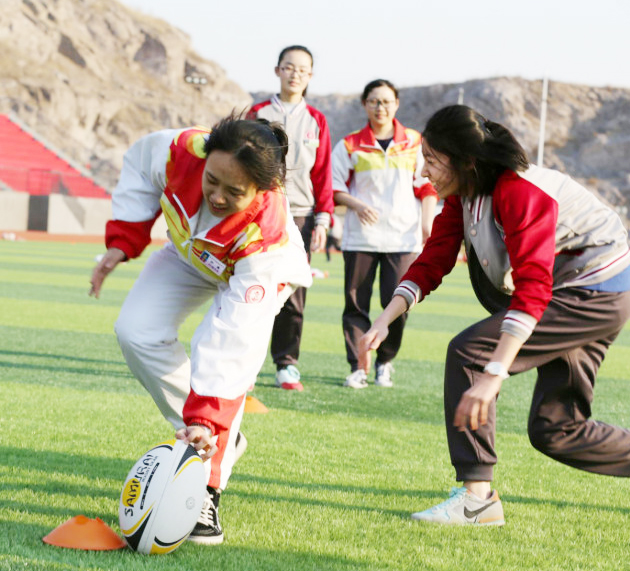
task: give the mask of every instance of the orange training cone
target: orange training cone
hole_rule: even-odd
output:
[[[267,413],[269,409],[259,400],[254,397],[247,395],[245,405],[244,412],[249,413]]]
[[[105,523],[99,518],[91,519],[83,515],[77,515],[59,526],[43,538],[43,542],[52,545],[60,547],[87,550],[111,550],[120,549],[126,546],[126,542],[119,536]]]

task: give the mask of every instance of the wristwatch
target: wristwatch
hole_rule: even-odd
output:
[[[485,372],[493,376],[499,376],[503,381],[509,377],[508,369],[500,362],[494,361],[488,363],[484,368],[484,372]]]

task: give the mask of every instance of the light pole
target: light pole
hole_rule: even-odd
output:
[[[546,74],[543,80],[541,108],[539,137],[538,148],[537,165],[541,168],[543,165],[544,148],[545,138],[545,128],[547,107],[548,89],[548,78]]]
[[[201,99],[201,87],[207,84],[208,80],[206,76],[193,72],[184,76],[184,81],[189,84],[193,85],[196,91],[196,95],[194,95],[193,101],[191,107],[191,113],[193,117],[193,123],[196,123],[197,103],[197,98]]]

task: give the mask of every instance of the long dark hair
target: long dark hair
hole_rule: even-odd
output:
[[[461,186],[468,186],[474,196],[492,194],[498,178],[506,169],[517,172],[526,170],[530,165],[526,152],[509,130],[501,124],[488,120],[472,108],[462,105],[452,105],[439,110],[429,119],[423,132],[423,138],[432,149],[447,156]]]
[[[268,190],[283,187],[286,174],[286,156],[288,148],[288,138],[282,126],[278,123],[271,123],[264,119],[248,120],[232,113],[215,125],[205,143],[204,150],[207,155],[216,150],[227,152],[233,155],[252,181],[261,190]]]

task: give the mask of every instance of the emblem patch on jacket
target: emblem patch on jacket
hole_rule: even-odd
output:
[[[264,288],[260,285],[253,285],[255,286],[250,286],[247,290],[245,294],[245,301],[248,303],[257,303],[261,302],[264,297],[265,293]]]
[[[320,142],[319,139],[316,134],[312,131],[308,131],[303,142],[306,146],[315,147],[319,147]]]

